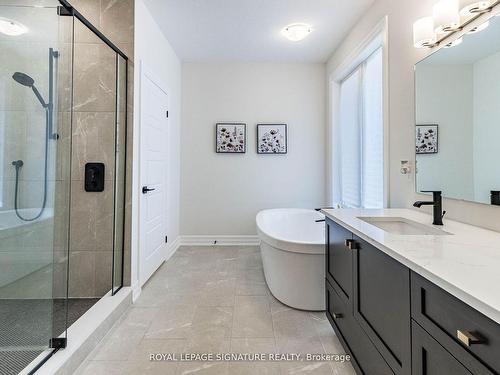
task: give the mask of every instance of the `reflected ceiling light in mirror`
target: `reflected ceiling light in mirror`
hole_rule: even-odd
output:
[[[434,5],[433,11],[433,15],[436,33],[442,34],[455,31],[460,29],[461,25],[461,19],[459,11],[459,0],[441,0]]]
[[[417,48],[422,48],[429,47],[433,46],[436,42],[436,37],[434,29],[434,22],[433,17],[424,17],[416,21],[413,26],[414,46]]]
[[[463,37],[462,37],[448,43],[443,47],[446,48],[451,48],[460,45],[463,41]]]
[[[475,34],[484,30],[489,27],[490,23],[491,22],[487,21],[486,22],[471,29],[467,34]]]
[[[493,2],[492,0],[484,0],[480,1],[476,0],[460,0],[460,13],[463,17],[467,17],[473,15],[475,15],[489,11],[491,6]]]
[[[298,23],[294,24],[291,24],[282,29],[281,33],[288,39],[295,42],[300,41],[306,38],[313,30],[312,31],[312,26],[304,23]]]
[[[18,36],[24,34],[28,32],[28,28],[20,23],[16,21],[9,19],[1,17],[0,18],[0,33],[10,36]]]

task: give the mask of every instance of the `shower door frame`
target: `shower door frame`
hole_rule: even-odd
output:
[[[123,209],[123,219],[121,255],[121,264],[120,281],[119,285],[115,290],[115,254],[116,250],[115,241],[115,236],[116,228],[114,224],[113,228],[113,258],[111,294],[114,295],[120,291],[124,285],[124,265],[125,261],[124,257],[125,249],[125,224],[126,226],[125,214],[127,191],[126,187],[127,175],[127,145],[128,141],[127,137],[128,133],[128,85],[129,59],[127,55],[122,51],[66,0],[58,0],[61,5],[58,10],[59,16],[71,16],[77,19],[118,55],[123,58],[125,62],[125,100],[124,123],[124,142],[125,164],[123,180],[124,186]],[[116,91],[115,120],[115,168],[116,166],[116,146],[117,142],[116,135],[116,131],[118,111],[118,90]],[[117,55],[115,66],[116,72],[118,75],[118,56]],[[119,78],[117,74],[115,78],[117,88]],[[116,185],[113,192],[116,194]],[[116,221],[116,212],[113,219]],[[116,211],[116,199],[114,205]]]

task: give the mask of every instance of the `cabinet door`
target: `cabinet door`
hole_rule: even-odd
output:
[[[412,329],[412,348],[413,352],[412,359],[412,375],[471,375],[472,373],[466,369],[463,365],[448,352],[435,340],[415,322],[413,322]]]
[[[410,303],[410,270],[367,242],[355,236],[354,241],[355,246],[354,255],[354,316],[366,333],[396,374],[411,374],[411,326]]]
[[[342,227],[331,220],[327,219],[326,224],[326,249],[325,253],[326,259],[326,278],[345,302],[352,306],[351,300],[352,288],[352,270],[353,256],[352,252],[346,245],[346,240],[352,240],[353,236],[351,232]]]

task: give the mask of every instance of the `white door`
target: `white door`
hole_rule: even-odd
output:
[[[139,260],[140,282],[142,286],[166,259],[167,249],[166,237],[167,233],[167,194],[168,124],[168,98],[166,93],[155,83],[153,78],[143,71],[141,75],[140,144],[140,182],[141,180],[139,239],[140,239]]]

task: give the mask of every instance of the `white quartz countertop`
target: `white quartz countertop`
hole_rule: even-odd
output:
[[[382,210],[354,209],[336,209],[321,211],[329,218],[352,232],[398,261],[476,309],[494,321],[500,324],[500,233],[445,219],[443,227],[432,226],[432,216],[409,209],[386,209]],[[399,235],[389,233],[358,218],[361,217],[400,217],[441,229],[451,234],[443,236],[431,235]]]

